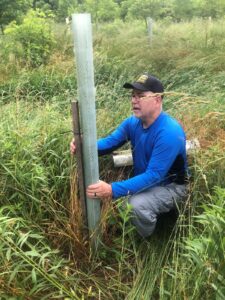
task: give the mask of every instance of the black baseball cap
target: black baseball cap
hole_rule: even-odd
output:
[[[123,86],[124,88],[129,89],[135,89],[143,91],[150,91],[154,93],[163,93],[164,91],[164,89],[163,85],[160,80],[153,76],[148,74],[142,74],[135,82],[131,83],[125,83]]]

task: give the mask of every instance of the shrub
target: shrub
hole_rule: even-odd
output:
[[[36,67],[47,63],[55,44],[55,40],[52,32],[50,24],[50,19],[43,12],[30,10],[24,19],[21,25],[17,25],[16,22],[13,22],[6,28],[5,33],[11,37],[9,44],[9,49],[21,63],[32,67]]]

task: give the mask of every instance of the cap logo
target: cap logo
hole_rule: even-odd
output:
[[[148,76],[146,75],[141,75],[137,80],[137,82],[144,84],[148,78]]]

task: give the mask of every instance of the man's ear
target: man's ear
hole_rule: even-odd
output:
[[[162,102],[162,96],[160,95],[155,96],[157,97],[157,101],[160,102]]]

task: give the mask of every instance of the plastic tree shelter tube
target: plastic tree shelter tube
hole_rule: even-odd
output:
[[[83,137],[83,156],[84,168],[85,188],[91,184],[97,183],[99,180],[99,172],[97,148],[96,112],[95,107],[95,98],[94,75],[93,57],[92,38],[92,33],[91,18],[90,14],[85,13],[83,14],[72,14],[72,26],[74,41],[75,59],[77,75],[78,93],[78,99]],[[98,227],[100,219],[100,199],[90,199],[86,197],[86,201],[89,233],[91,235]]]

